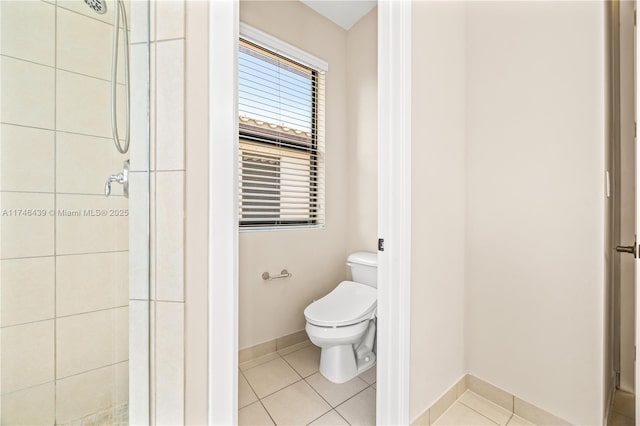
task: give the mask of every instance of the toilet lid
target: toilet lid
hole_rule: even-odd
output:
[[[343,281],[333,290],[329,294],[307,306],[304,312],[307,321],[313,325],[331,327],[345,326],[355,324],[371,317],[373,311],[376,307],[377,299],[377,289],[367,285],[349,281]]]

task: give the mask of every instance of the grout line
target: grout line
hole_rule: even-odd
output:
[[[498,423],[483,413],[465,404],[461,401],[456,400],[449,408],[453,407],[456,403],[459,403],[464,406],[487,419],[493,423],[499,425],[499,423]]]
[[[81,136],[84,136],[92,138],[104,139],[107,141],[112,141],[112,138],[105,136],[71,131],[67,130],[63,130],[57,129],[54,124],[54,128],[50,128],[35,126],[28,125],[17,123],[12,122],[0,121],[0,124],[4,125],[13,126],[24,128],[40,130],[45,131],[62,133]]]
[[[159,40],[155,40],[155,43],[159,44],[160,43],[176,41],[185,41],[185,37],[183,36],[184,37],[180,37],[168,38]]]
[[[57,365],[57,354],[58,350],[57,339],[57,245],[57,215],[54,214],[53,221],[53,255],[54,259],[53,270],[53,313],[54,317],[53,322],[53,345],[54,393],[53,397],[54,403],[53,409],[54,415],[54,424],[58,424],[58,411],[57,400],[58,396],[57,383],[58,370]],[[53,92],[54,96],[53,111],[53,171],[53,184],[54,194],[57,190],[57,135],[56,131],[57,127],[57,111],[58,99],[57,86],[58,72],[57,68],[58,36],[58,9],[56,0],[54,15],[54,69]],[[53,195],[53,210],[57,213],[57,195]]]
[[[130,250],[112,250],[110,251],[88,252],[77,253],[57,254],[56,253],[45,255],[16,257],[0,258],[0,261],[11,260],[36,259],[41,258],[73,256],[90,255],[98,254],[119,253],[125,253]]]
[[[111,310],[127,308],[129,305],[127,304],[125,305],[119,305],[114,307],[104,308],[99,309],[91,311],[81,312],[65,315],[57,316],[56,318],[60,319],[61,318],[68,318],[76,316],[92,314],[92,313],[103,312]]]
[[[54,190],[53,192],[37,191],[12,190],[1,190],[0,193],[23,194],[29,194],[52,195],[70,195],[93,196],[100,196],[104,197],[104,194],[98,193],[91,193],[69,192],[58,192]],[[110,197],[122,197],[125,195],[119,194],[111,194]]]
[[[259,400],[257,401],[263,408],[275,426],[276,425],[277,425],[276,421],[273,418],[271,414],[268,410],[264,404],[261,399],[257,399]]]
[[[84,73],[64,68],[57,67],[57,65],[50,65],[34,61],[27,59],[5,54],[3,52],[0,56],[3,57],[36,65],[40,66],[54,70],[54,76],[56,70],[67,72],[73,74],[82,76],[107,82],[110,83],[110,79],[107,79]],[[117,81],[117,85],[124,86],[124,83],[118,82]],[[57,56],[56,61],[57,63]]]
[[[120,364],[123,364],[129,362],[129,359],[124,359],[126,360],[121,360],[116,362],[104,365],[86,370],[66,376],[59,378],[54,379],[58,381],[60,381],[79,376],[84,374],[93,372],[110,367],[114,367]]]
[[[319,419],[325,415],[333,411],[333,408],[330,408],[329,410],[323,413],[317,417],[313,419],[308,423],[306,423],[307,426]],[[329,405],[330,407],[332,406],[330,405]]]
[[[54,321],[55,319],[55,314],[54,312],[54,316],[46,318],[36,320],[32,321],[18,323],[5,325],[1,326],[0,329],[1,330],[7,329],[12,327],[16,327],[28,325],[45,322],[50,321]],[[54,329],[55,327],[55,322],[54,324]]]
[[[54,329],[56,325],[56,320],[62,318],[67,318],[75,316],[88,314],[110,310],[117,309],[125,308],[129,306],[128,304],[126,305],[121,305],[105,308],[95,309],[97,310],[79,312],[65,315],[57,315],[57,312],[54,312],[54,316],[37,320],[25,322],[6,325],[1,326],[0,329],[7,329],[13,327],[23,326],[38,323],[50,321],[54,321]],[[54,339],[55,337],[55,329],[54,331]],[[55,294],[54,297],[55,300]]]
[[[57,3],[56,1],[56,6],[59,8],[64,10],[81,16],[101,23],[107,25],[114,28],[114,24],[99,19],[95,17],[88,14],[84,14],[75,10],[69,8],[62,5]],[[129,14],[131,13],[129,10]],[[129,31],[130,33],[130,28]]]
[[[11,392],[1,393],[2,397],[20,392],[29,390],[37,387],[46,385],[51,383],[55,385],[55,376],[54,379],[45,382],[39,383],[22,388],[10,391]]]

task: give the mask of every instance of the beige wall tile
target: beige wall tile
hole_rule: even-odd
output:
[[[184,418],[184,303],[156,302],[155,349],[155,406],[156,424],[184,424]]]
[[[156,177],[156,203],[155,210],[156,228],[155,232],[156,244],[155,287],[157,300],[178,301],[184,301],[184,182],[184,172],[157,172]]]
[[[495,426],[495,423],[487,418],[468,407],[460,403],[457,402],[449,408],[443,415],[434,422],[432,416],[432,425],[466,425],[489,426]]]
[[[61,8],[67,9],[86,16],[90,18],[95,19],[111,24],[114,22],[114,12],[115,4],[114,0],[106,0],[107,6],[107,13],[103,14],[99,14],[94,11],[83,2],[81,2],[74,0],[58,0],[57,5]],[[130,1],[125,1],[125,9],[128,18],[131,14],[130,7]],[[123,24],[121,19],[121,28]],[[140,3],[145,3],[144,1]]]
[[[127,402],[125,390],[127,363],[124,362],[116,365],[109,366],[56,381],[56,422],[61,423],[67,423],[105,409],[116,404]],[[95,391],[101,388],[101,392]]]
[[[39,257],[33,258],[4,260],[0,261],[0,277],[1,327],[54,318],[54,257]]]
[[[84,372],[128,359],[128,307],[124,307],[65,317],[57,319],[56,330],[56,374],[58,379]]]
[[[155,14],[156,2],[154,1],[149,2],[133,1],[131,4],[131,12],[129,21],[131,33],[130,38],[130,43],[145,43],[150,36],[151,41],[154,39],[155,25]]]
[[[0,258],[32,257],[39,256],[48,256],[53,254],[54,232],[54,217],[50,213],[54,207],[54,196],[50,194],[6,193],[0,193],[0,211],[14,212],[18,209],[33,211],[44,216],[3,216],[0,220]]]
[[[158,2],[156,3],[156,40],[162,40],[180,38],[184,37],[185,8],[185,4],[184,0],[168,0]]]
[[[51,66],[54,65],[55,45],[55,6],[47,3],[35,1],[5,1],[0,2],[0,54],[11,56]]]
[[[130,173],[129,202],[129,294],[130,299],[149,299],[149,263],[150,259],[149,240],[149,219],[149,175],[145,172],[134,172]]]
[[[131,300],[129,303],[129,385],[131,398],[129,409],[129,421],[131,425],[137,425],[150,424],[149,417],[149,343],[149,301],[141,301]]]
[[[57,74],[56,118],[57,130],[112,138],[110,112],[110,83],[107,81],[59,70]],[[125,133],[124,108],[125,102],[123,85],[119,85],[117,92],[119,134],[122,139]]]
[[[429,410],[430,412],[430,423],[432,423],[441,416],[448,409],[456,402],[456,391],[455,386],[450,389],[431,406]]]
[[[241,364],[250,362],[255,360],[258,358],[271,354],[271,355],[275,354],[277,346],[276,345],[276,340],[272,340],[251,347],[245,348],[239,350],[239,363]]]
[[[467,375],[467,383],[468,389],[494,403],[508,410],[513,412],[514,408],[513,401],[515,397],[501,389],[471,375]]]
[[[49,129],[53,129],[54,121],[54,69],[48,67],[3,56],[0,60],[0,84],[2,88],[2,96],[0,102],[0,120],[5,123],[10,123]]]
[[[128,209],[128,199],[116,196],[107,198],[95,195],[61,195],[57,196],[57,209],[72,212],[79,212],[80,216],[58,216],[56,223],[56,245],[58,254],[70,254],[128,250],[128,216],[82,216],[85,209],[94,211],[99,210],[108,212]]]
[[[505,426],[508,422],[513,414],[512,411],[506,409],[493,403],[486,399],[470,391],[466,391],[457,401],[476,411],[500,425]]]
[[[56,59],[58,68],[111,81],[112,43],[113,26],[104,22],[84,16],[60,7],[57,14],[57,34]],[[123,57],[124,52],[122,36],[120,41],[118,68],[118,81],[123,83],[124,71]],[[112,15],[113,11],[107,12]]]
[[[411,424],[413,426],[429,426],[430,424],[430,411],[428,408],[427,410],[421,413]]]
[[[33,323],[3,328],[0,331],[2,345],[1,346],[1,386],[2,394],[53,381],[54,377],[54,320],[48,320]]]
[[[308,341],[308,336],[305,330],[301,330],[301,331],[284,336],[276,339],[276,348],[279,352],[286,348],[290,347],[294,345]]]
[[[514,400],[514,414],[538,425],[569,425],[572,424],[530,403],[519,398],[515,397]]]
[[[467,382],[467,375],[464,375],[458,382],[456,385],[456,397],[458,398],[468,389]]]
[[[131,170],[136,171],[144,171],[149,169],[150,160],[149,133],[148,116],[151,117],[154,106],[149,101],[150,96],[148,84],[149,75],[150,71],[148,62],[148,48],[146,44],[131,45],[130,56],[131,63],[130,74],[131,78],[130,82],[131,98],[131,133],[130,156]],[[154,61],[155,51],[155,44],[153,49],[149,49],[149,54],[152,54],[151,61]]]
[[[0,157],[1,161],[0,168],[0,190],[12,191],[54,192],[54,132],[50,131],[26,127],[2,124],[0,128]]]
[[[119,252],[73,255],[56,257],[56,300],[58,316],[65,316],[105,309],[125,306],[128,302],[128,265],[129,259],[128,252]]]
[[[156,50],[157,81],[156,88],[157,103],[156,108],[156,170],[179,170],[184,169],[184,40],[173,40],[157,43]]]
[[[49,426],[55,423],[55,393],[54,382],[45,384],[8,394],[2,395],[1,404],[1,419],[0,423],[4,425],[43,426]]]
[[[106,178],[110,175],[120,173],[123,169],[123,163],[128,157],[118,153],[111,139],[94,137],[61,132],[57,132],[56,151],[56,192],[61,193],[77,193],[103,195]],[[112,195],[123,195],[123,186],[115,182],[112,186]]]

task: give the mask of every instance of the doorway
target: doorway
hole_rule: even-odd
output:
[[[611,2],[611,79],[612,83],[611,112],[611,133],[613,144],[613,225],[613,238],[616,245],[616,251],[613,261],[613,345],[612,356],[615,387],[609,420],[615,423],[618,417],[634,422],[636,376],[635,363],[636,309],[636,266],[637,248],[635,240],[636,230],[636,159],[635,134],[635,20],[634,16],[635,2],[629,1]]]

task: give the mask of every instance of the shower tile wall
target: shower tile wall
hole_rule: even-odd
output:
[[[0,254],[1,424],[63,424],[128,402],[128,217],[65,216],[62,212],[81,212],[85,209],[125,209],[129,206],[118,185],[114,196],[106,199],[102,194],[106,176],[119,171],[126,156],[117,154],[110,139],[109,104],[109,79],[111,56],[112,14],[96,15],[81,1],[0,1],[0,213]],[[42,216],[16,216],[14,209],[36,209]],[[119,107],[124,105],[124,87],[119,86]],[[120,122],[125,121],[120,107]]]
[[[132,147],[131,164],[134,179],[138,184],[138,193],[145,193],[140,186],[145,184],[144,174],[150,170],[151,234],[150,247],[151,267],[149,271],[141,255],[148,248],[143,244],[145,229],[134,225],[137,221],[144,222],[145,201],[132,195],[131,202],[132,215],[130,232],[131,250],[131,344],[148,344],[143,333],[134,323],[133,317],[143,319],[150,311],[151,383],[150,408],[152,424],[184,424],[184,188],[184,88],[185,2],[181,0],[151,1],[149,37],[150,41],[151,78],[150,85],[151,155],[139,147]],[[146,60],[146,33],[134,29],[144,28],[144,24],[137,24],[136,19],[147,19],[140,1],[132,3],[132,60],[133,66]],[[132,383],[131,391],[134,398],[140,397],[140,404],[144,403],[146,381],[141,379]],[[134,356],[145,352],[132,350],[132,372],[139,365],[144,365],[148,360]],[[143,134],[146,129],[137,125],[144,121],[134,119],[133,132]],[[145,414],[131,412],[132,424],[138,418],[142,420]],[[136,113],[145,114],[144,108],[139,108]],[[147,286],[147,275],[151,280],[151,286]],[[132,91],[144,90],[133,86]]]

